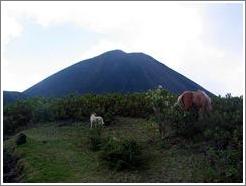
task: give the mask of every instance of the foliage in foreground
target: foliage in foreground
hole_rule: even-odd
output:
[[[106,125],[115,125],[114,117],[118,116],[139,117],[146,118],[155,118],[156,122],[161,121],[165,127],[169,126],[170,130],[169,137],[181,137],[195,143],[199,142],[203,143],[204,152],[210,165],[211,170],[210,173],[211,182],[241,182],[242,178],[243,154],[243,97],[232,97],[228,95],[225,97],[213,97],[213,110],[208,117],[198,121],[193,112],[184,112],[172,106],[177,97],[164,90],[156,90],[143,93],[124,95],[117,94],[99,95],[90,95],[80,96],[72,95],[57,99],[35,98],[27,100],[22,100],[10,105],[4,106],[4,135],[13,134],[30,125],[34,125],[38,122],[64,120],[76,120],[85,121],[89,120],[90,113],[95,112],[105,118]],[[100,132],[92,132],[90,140],[91,150],[100,152],[102,161],[114,168],[119,170],[132,167],[137,167],[139,157],[137,144],[133,142],[126,142],[102,139]],[[158,118],[154,117],[153,106],[159,106],[161,114]],[[136,159],[130,159],[135,155]]]
[[[99,158],[100,162],[108,167],[108,168],[113,169],[118,171],[127,169],[128,170],[135,169],[141,167],[143,163],[142,159],[140,146],[137,144],[136,140],[132,139],[123,139],[117,138],[114,136],[110,136],[104,137],[102,136],[102,132],[103,128],[92,128],[94,129],[89,129],[89,134],[87,138],[88,142],[88,146],[90,150],[95,151],[99,151]]]
[[[135,140],[131,139],[131,140],[127,139],[123,140],[118,140],[111,137],[109,137],[103,145],[99,158],[104,163],[110,168],[115,170],[134,169],[138,168],[143,166],[143,164],[140,147]]]

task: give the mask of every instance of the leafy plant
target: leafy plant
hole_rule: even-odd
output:
[[[98,127],[97,128],[93,128],[89,130],[88,141],[88,145],[90,150],[95,151],[96,151],[100,150],[102,145],[103,141],[101,133],[102,133],[102,128]]]
[[[115,139],[111,137],[106,141],[106,144],[104,145],[100,154],[100,160],[110,167],[116,170],[133,169],[139,168],[142,163],[141,151],[139,146],[136,142],[135,140],[123,140],[123,141]]]
[[[221,150],[217,150],[213,148],[210,147],[207,152],[207,159],[211,166],[214,171],[213,170],[213,175],[210,175],[219,182],[242,182],[242,173],[243,163],[241,157],[240,159],[240,155],[239,151],[232,149]]]
[[[32,110],[30,105],[22,101],[19,101],[17,102],[11,106],[9,106],[4,109],[4,118],[3,120],[4,124],[3,126],[4,134],[12,134],[16,132],[22,128],[27,126],[32,119],[33,115],[32,114]]]

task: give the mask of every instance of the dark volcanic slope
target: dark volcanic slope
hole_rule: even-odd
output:
[[[33,86],[25,91],[23,92],[30,96],[60,96],[75,92],[82,94],[87,93],[99,93],[120,92],[124,93],[129,92],[135,92],[144,91],[148,89],[158,87],[156,86],[161,85],[166,89],[174,93],[179,93],[185,90],[195,90],[200,89],[205,90],[204,88],[180,74],[174,71],[146,54],[140,53],[126,53],[120,50],[112,50],[114,51],[107,52],[96,57],[82,61],[60,71]]]
[[[22,100],[27,98],[28,96],[20,92],[12,91],[3,91],[3,105],[9,104],[15,102],[17,100]]]

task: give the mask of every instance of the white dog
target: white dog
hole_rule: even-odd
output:
[[[102,125],[103,127],[104,123],[103,118],[100,116],[96,116],[96,113],[92,113],[90,117],[90,124],[91,124],[90,128],[94,127],[92,126]]]

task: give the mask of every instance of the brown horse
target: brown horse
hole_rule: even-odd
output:
[[[200,116],[202,117],[203,113],[207,112],[207,113],[211,111],[212,110],[211,99],[204,91],[199,90],[197,91],[186,91],[181,94],[178,98],[177,103],[176,101],[175,105],[180,105],[183,110],[188,111],[195,107],[198,111]]]

